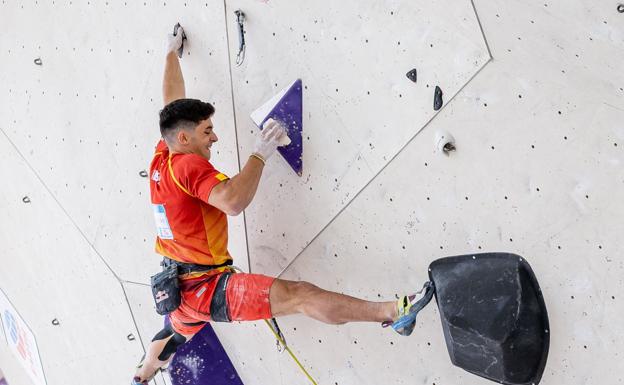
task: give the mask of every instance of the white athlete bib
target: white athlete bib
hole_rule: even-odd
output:
[[[160,204],[153,204],[153,209],[154,215],[157,231],[157,235],[162,239],[174,239],[173,234],[168,221],[166,214],[164,205]]]

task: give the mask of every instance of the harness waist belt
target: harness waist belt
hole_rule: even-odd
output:
[[[185,263],[174,260],[164,256],[161,266],[166,267],[173,264],[177,265],[179,275],[186,274],[196,272],[204,272],[226,266],[230,266],[234,263],[231,259],[219,265],[207,265],[193,264]]]

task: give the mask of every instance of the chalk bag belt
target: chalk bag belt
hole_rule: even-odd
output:
[[[205,272],[223,267],[232,265],[232,260],[229,260],[222,264],[218,265],[204,265],[184,263],[170,259],[171,258],[164,257],[161,265],[165,268],[173,264],[177,265],[179,275],[197,272]]]

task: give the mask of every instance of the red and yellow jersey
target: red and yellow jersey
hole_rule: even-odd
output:
[[[207,265],[219,265],[232,259],[227,249],[228,237],[227,215],[220,210],[208,204],[208,198],[214,186],[229,178],[216,170],[208,160],[196,154],[171,154],[163,139],[156,146],[154,157],[150,166],[150,194],[156,222],[157,232],[155,251],[159,254],[180,262]]]

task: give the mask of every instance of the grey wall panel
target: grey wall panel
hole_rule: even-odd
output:
[[[147,282],[159,258],[153,252],[155,234],[149,198],[148,179],[139,177],[139,172],[148,168],[154,148],[159,138],[158,112],[162,107],[161,85],[163,76],[165,36],[179,20],[187,29],[189,40],[182,63],[188,97],[197,98],[213,103],[218,111],[213,120],[220,140],[213,158],[214,165],[230,176],[239,171],[230,87],[222,2],[213,1],[209,3],[110,2],[105,4],[79,3],[3,3],[3,14],[13,16],[5,20],[6,33],[2,37],[4,63],[1,78],[7,103],[3,103],[0,111],[2,127],[21,150],[82,230],[119,275],[127,280]],[[242,217],[231,219],[231,250],[241,268],[247,268],[247,252]],[[41,58],[42,66],[33,64],[34,58]]]
[[[235,367],[241,379],[244,384],[262,384],[287,383],[304,384],[309,382],[285,350],[277,351],[276,340],[264,321],[256,321],[254,322],[235,322],[231,324],[219,323],[212,323],[213,328]],[[310,357],[312,353],[304,350],[299,346],[293,346],[292,349],[305,368],[310,370]]]
[[[3,215],[0,230],[0,241],[6,246],[1,257],[0,284],[6,294],[35,335],[48,384],[76,383],[76,376],[86,373],[98,373],[97,383],[120,382],[128,378],[122,373],[133,368],[130,358],[140,354],[140,347],[137,342],[128,340],[127,335],[136,333],[120,284],[106,267],[102,259],[90,245],[4,135],[0,134],[0,174],[4,179],[13,181],[0,190]],[[102,361],[123,370],[102,371]],[[30,197],[30,203],[22,203],[23,196]],[[59,326],[51,324],[54,319],[58,320]]]
[[[532,264],[544,292],[550,316],[552,335],[550,357],[542,384],[559,383],[615,382],[622,377],[608,361],[591,361],[590,356],[615,357],[622,342],[621,326],[608,320],[611,315],[624,312],[618,293],[622,290],[623,250],[617,239],[623,229],[619,219],[624,213],[624,207],[616,197],[624,196],[622,137],[623,99],[608,81],[609,74],[592,74],[593,81],[585,85],[588,95],[541,76],[545,71],[558,72],[544,64],[537,68],[528,64],[541,61],[520,54],[497,61],[497,43],[492,44],[495,60],[424,130],[297,260],[282,277],[309,280],[323,287],[378,301],[417,290],[426,278],[427,266],[432,260],[444,256],[484,251],[510,251],[525,256]],[[318,333],[295,342],[311,351],[322,340],[330,340],[338,346],[350,347],[330,357],[319,355],[315,364],[326,369],[322,375],[334,382],[336,368],[344,369],[353,364],[366,379],[360,383],[378,384],[383,379],[399,384],[403,377],[446,383],[478,384],[483,381],[451,367],[447,357],[435,305],[420,315],[418,331],[401,346],[396,344],[382,351],[395,336],[374,326],[346,326],[335,332],[304,318],[284,320],[287,330],[295,326]],[[457,141],[458,151],[449,157],[437,153],[434,146],[436,130],[451,130]],[[388,364],[382,375],[368,363],[381,360]],[[527,64],[512,72],[507,70],[512,63]],[[410,354],[416,349],[431,343],[431,349]],[[424,365],[414,365],[415,360],[426,356]],[[358,335],[357,348],[350,333]],[[403,375],[387,377],[402,370]],[[357,350],[362,345],[372,349]]]
[[[231,58],[234,62],[239,42],[233,11],[240,6],[246,14],[246,57],[243,64],[232,71],[241,156],[252,152],[256,129],[248,116],[251,112],[295,79],[302,78],[304,85],[303,156],[304,174],[298,178],[281,158],[271,159],[254,204],[247,210],[252,267],[258,271],[277,275],[360,190],[433,115],[433,93],[436,85],[441,85],[447,101],[490,59],[470,2],[378,2],[316,3],[312,2],[256,2],[230,1],[228,5],[228,26]],[[404,75],[415,66],[421,75],[416,86]],[[449,9],[444,18],[435,18],[436,14]]]
[[[145,352],[149,344],[152,339],[159,331],[163,329],[163,317],[157,314],[155,308],[150,286],[141,284],[130,283],[126,282],[123,287],[133,319],[136,323],[141,344]],[[150,384],[153,385],[164,385],[169,379],[167,374],[159,373]],[[140,355],[134,358],[136,366],[141,357]]]

